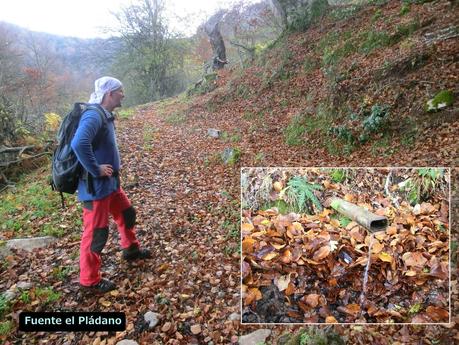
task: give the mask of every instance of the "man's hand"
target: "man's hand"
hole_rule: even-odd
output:
[[[113,172],[113,167],[111,165],[107,164],[101,164],[99,167],[100,175],[101,177],[108,176],[108,177],[112,176]]]

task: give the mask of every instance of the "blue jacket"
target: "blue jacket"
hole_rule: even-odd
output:
[[[78,200],[83,201],[98,200],[104,198],[114,192],[119,188],[119,176],[105,177],[100,177],[99,165],[104,164],[108,164],[112,165],[114,172],[118,172],[120,168],[120,158],[116,140],[113,114],[104,109],[106,119],[105,124],[100,115],[96,110],[90,109],[83,113],[78,128],[72,141],[71,146],[81,164],[84,168],[92,177],[92,185],[94,189],[94,195],[89,192],[86,180],[80,178],[78,189]]]

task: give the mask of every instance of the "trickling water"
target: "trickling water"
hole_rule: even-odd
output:
[[[359,298],[361,310],[363,310],[362,307],[365,301],[365,295],[366,293],[368,280],[369,270],[371,263],[371,258],[372,246],[374,241],[374,237],[372,233],[370,236],[369,242],[368,255],[368,260],[365,268],[363,280],[362,291]]]

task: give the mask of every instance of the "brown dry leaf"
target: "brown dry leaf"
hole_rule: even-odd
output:
[[[288,274],[289,275],[284,275],[279,277],[275,277],[274,280],[274,284],[278,287],[279,291],[283,291],[286,290],[290,282],[290,275]]]
[[[288,296],[292,295],[295,291],[295,285],[290,282],[288,285],[287,289],[285,291],[285,295]]]
[[[395,226],[389,226],[386,230],[386,234],[389,235],[393,235],[397,233],[397,227]]]
[[[250,223],[242,223],[241,227],[241,231],[244,231],[249,233],[254,230],[254,225]]]
[[[275,191],[279,192],[283,189],[283,185],[282,182],[278,181],[277,181],[273,183],[273,187]]]
[[[170,266],[168,263],[163,263],[165,264],[160,265],[160,267],[158,267],[157,272],[158,273],[160,274],[166,271]]]
[[[331,250],[330,246],[329,245],[325,245],[320,248],[314,253],[313,258],[314,261],[319,261],[323,259],[329,255]]]
[[[355,196],[350,194],[345,194],[343,199],[346,201],[351,202],[351,203],[354,202],[355,198]]]
[[[292,254],[290,250],[288,249],[282,253],[281,260],[284,264],[287,264],[291,262],[292,260]]]
[[[373,254],[377,254],[381,252],[384,248],[384,244],[383,244],[378,241],[376,239],[372,246],[372,252]]]
[[[262,295],[261,291],[257,288],[250,288],[248,291],[244,301],[245,305],[249,305],[250,304],[254,301],[262,299]]]
[[[265,219],[266,221],[266,218],[260,215],[256,215],[258,216],[255,216],[252,220],[253,225],[257,226],[261,224]],[[241,229],[242,231],[242,227],[241,225]]]
[[[319,299],[320,295],[316,294],[310,294],[306,296],[305,301],[310,307],[315,308],[319,303]]]
[[[402,259],[404,262],[406,266],[420,268],[418,269],[422,269],[427,261],[427,259],[419,252],[408,252],[403,254]]]
[[[99,299],[99,303],[105,307],[109,307],[111,306],[111,302],[109,301],[108,301],[102,297]]]
[[[167,322],[162,326],[161,331],[166,333],[171,330],[172,326],[172,323],[171,322]]]
[[[242,278],[244,279],[250,276],[251,272],[251,269],[250,264],[245,261],[243,261],[242,264]]]
[[[433,306],[429,306],[426,310],[427,315],[434,321],[437,322],[444,321],[442,322],[447,322],[449,318],[449,312],[446,310],[442,308]]]
[[[359,314],[360,310],[360,306],[357,304],[350,304],[346,306],[339,306],[338,305],[337,310],[341,312],[349,315],[356,316]]]
[[[417,273],[418,272],[411,270],[407,270],[409,271],[404,272],[404,275],[411,277],[416,275]]]
[[[252,238],[247,238],[242,241],[242,249],[243,253],[247,253],[248,254],[253,253],[254,249],[255,240]]]
[[[339,228],[340,226],[340,221],[337,219],[331,219],[330,221],[330,225],[331,225],[335,228]]]
[[[325,320],[325,323],[338,323],[338,322],[334,316],[327,316]]]
[[[190,327],[190,331],[191,329],[192,334],[196,335],[201,333],[201,327],[198,323],[197,325],[193,325]]]
[[[389,253],[385,252],[381,252],[378,256],[379,259],[384,262],[390,262],[390,264],[393,260],[393,258]]]
[[[265,261],[269,261],[278,256],[279,254],[276,252],[273,252],[269,253],[262,258]]]

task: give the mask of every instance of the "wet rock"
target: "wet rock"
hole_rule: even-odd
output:
[[[264,343],[266,339],[270,336],[271,332],[271,330],[267,329],[260,329],[253,332],[251,333],[240,337],[239,340],[239,344],[242,345],[256,345],[262,343]]]

